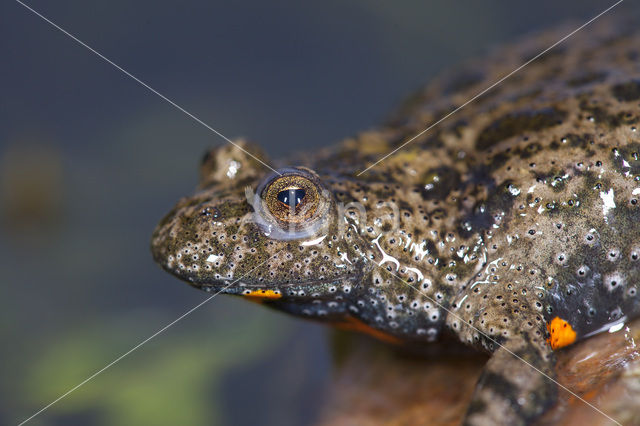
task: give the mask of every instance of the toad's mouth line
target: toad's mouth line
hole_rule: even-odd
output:
[[[353,283],[353,289],[361,276],[346,275],[342,277],[336,277],[324,280],[315,280],[295,281],[278,283],[270,282],[249,282],[230,279],[204,283],[188,282],[193,286],[201,290],[212,293],[219,292],[223,294],[236,295],[249,295],[272,294],[284,296],[297,296],[304,297],[316,292],[329,293],[335,292],[339,286],[349,283]]]

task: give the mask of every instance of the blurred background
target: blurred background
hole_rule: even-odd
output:
[[[156,223],[180,197],[189,194],[196,185],[199,160],[206,149],[224,141],[15,2],[5,0],[0,7],[0,339],[0,425],[18,423],[207,297],[160,270],[151,259],[148,240]],[[110,1],[28,0],[29,5],[230,138],[245,137],[262,146],[272,159],[330,144],[382,121],[405,96],[442,70],[527,33],[571,20],[580,25],[614,1],[419,1],[391,2],[379,0],[303,2],[291,1]],[[31,425],[313,425],[321,410],[333,364],[327,329],[229,297],[216,298],[31,421]],[[628,14],[633,2],[616,7],[614,14]]]

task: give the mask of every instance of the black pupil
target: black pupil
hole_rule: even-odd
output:
[[[278,200],[284,204],[291,207],[297,207],[302,201],[306,193],[304,189],[292,188],[286,190],[280,191],[277,196]]]

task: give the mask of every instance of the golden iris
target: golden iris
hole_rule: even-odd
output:
[[[317,209],[319,200],[319,195],[317,185],[309,179],[303,176],[295,174],[284,175],[273,180],[266,188],[263,198],[270,212],[279,220],[291,223],[299,223],[308,219],[313,216]]]

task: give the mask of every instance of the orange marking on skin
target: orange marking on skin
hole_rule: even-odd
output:
[[[392,335],[386,333],[380,330],[374,328],[368,325],[360,320],[353,317],[349,317],[342,322],[335,323],[334,325],[338,328],[345,330],[354,331],[360,332],[371,336],[385,342],[395,344],[401,344],[402,340]]]
[[[587,392],[581,396],[581,400],[572,395],[569,400],[569,404],[574,405],[580,405],[584,404],[584,400],[590,401],[597,396],[602,389],[602,388],[601,384],[595,389],[591,390]]]
[[[576,341],[577,334],[569,323],[559,317],[555,317],[551,322],[547,324],[547,329],[550,335],[547,341],[554,350],[570,345]]]
[[[271,290],[254,290],[241,293],[243,296],[252,298],[269,299],[278,299],[282,297],[282,293]]]
[[[591,400],[592,399],[598,394],[599,390],[600,389],[594,389],[582,395],[582,398],[587,400]]]

